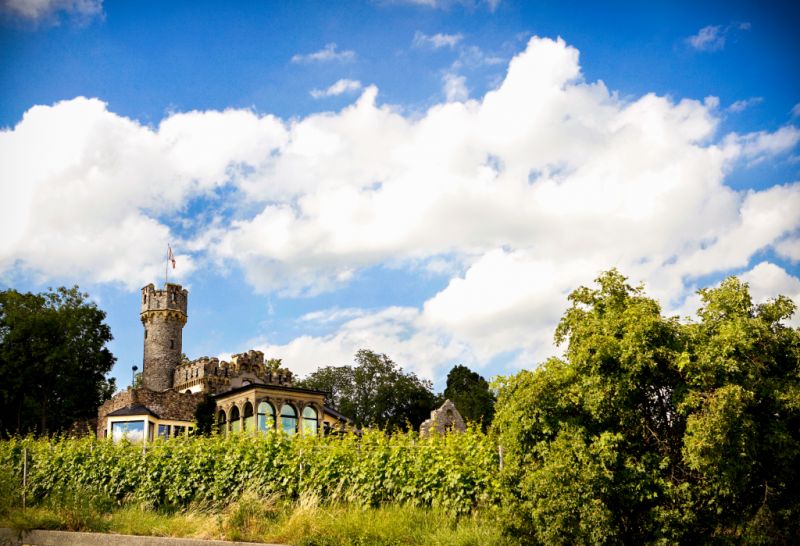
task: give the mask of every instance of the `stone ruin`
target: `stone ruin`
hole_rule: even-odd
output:
[[[451,432],[464,432],[466,428],[462,417],[454,405],[450,400],[446,400],[438,409],[431,412],[431,418],[423,422],[420,427],[420,436],[427,436],[431,434],[445,434]]]

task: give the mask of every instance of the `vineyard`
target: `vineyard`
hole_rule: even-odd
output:
[[[192,437],[156,442],[145,446],[124,442],[118,443],[90,438],[80,439],[61,438],[51,439],[18,438],[0,442],[0,465],[19,486],[21,492],[25,474],[24,491],[28,505],[39,503],[55,492],[78,490],[102,495],[121,505],[129,503],[160,509],[181,509],[192,505],[225,506],[248,492],[290,500],[309,494],[322,500],[374,507],[392,503],[440,509],[455,516],[467,514],[480,507],[494,503],[498,494],[497,475],[500,462],[496,443],[474,427],[465,433],[421,438],[412,432],[387,435],[380,431],[367,431],[360,437],[353,435],[334,437],[291,437],[281,434]]]

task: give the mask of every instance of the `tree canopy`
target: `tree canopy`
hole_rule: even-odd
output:
[[[96,416],[98,406],[112,395],[115,388],[114,380],[105,378],[115,360],[105,344],[113,338],[109,328],[103,321],[106,315],[76,287],[62,288],[38,294],[24,293],[11,290],[0,291],[0,431],[3,435],[32,432],[43,434],[67,429],[75,420],[87,420]]]
[[[684,321],[662,316],[659,304],[645,295],[642,287],[633,288],[614,270],[599,277],[596,288],[580,287],[569,296],[571,303],[555,333],[556,342],[567,345],[564,358],[552,358],[534,371],[524,371],[505,380],[500,389],[494,427],[504,451],[505,518],[510,531],[524,543],[742,543],[789,543],[800,534],[800,331],[784,324],[796,308],[785,296],[754,306],[747,285],[731,277],[716,288],[701,290],[702,305],[696,321]]]
[[[465,419],[479,423],[485,428],[491,423],[494,413],[495,399],[486,380],[477,373],[462,365],[456,365],[448,372],[446,387],[443,396],[453,402],[460,413]]]
[[[415,428],[429,417],[436,401],[432,391],[432,384],[428,381],[420,379],[413,373],[404,373],[400,367],[384,354],[362,349],[355,354],[355,366],[323,367],[296,383],[300,387],[315,389],[327,392],[326,404],[354,420],[356,426],[371,426],[388,429],[404,428],[408,422]]]

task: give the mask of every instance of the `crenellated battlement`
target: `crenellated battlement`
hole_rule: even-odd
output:
[[[216,393],[248,384],[257,384],[291,386],[294,378],[292,372],[285,368],[268,366],[261,351],[251,350],[244,353],[235,354],[231,356],[230,362],[205,356],[192,361],[184,362],[175,368],[173,380],[174,388],[179,391],[199,392],[204,391]]]
[[[185,319],[187,315],[188,291],[177,284],[167,283],[164,289],[156,289],[155,285],[151,283],[142,288],[141,314],[143,322],[145,314],[154,311],[174,311],[183,315],[185,324]]]

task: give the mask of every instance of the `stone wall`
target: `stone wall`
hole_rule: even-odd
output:
[[[106,420],[107,415],[119,409],[137,405],[141,405],[146,407],[163,419],[170,419],[188,421],[194,421],[197,406],[204,397],[203,393],[190,394],[180,393],[171,389],[166,391],[155,391],[145,388],[139,388],[120,392],[101,406],[98,411],[98,418],[97,427],[98,437],[102,438],[107,425]]]
[[[144,327],[143,385],[151,390],[162,391],[173,387],[174,370],[181,363],[182,347],[182,330],[187,320],[188,291],[176,284],[167,284],[165,290],[156,290],[152,283],[142,288],[141,320]]]
[[[420,427],[420,435],[425,436],[431,434],[444,434],[450,432],[464,432],[466,428],[462,417],[454,405],[450,400],[446,400],[440,408],[431,412],[431,418],[423,422]]]

